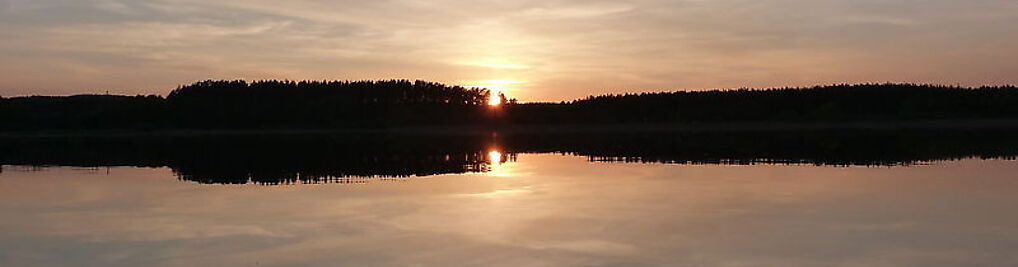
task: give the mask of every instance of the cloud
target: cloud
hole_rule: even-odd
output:
[[[398,0],[372,1],[307,0],[281,1],[169,0],[7,0],[0,2],[0,45],[1,69],[26,75],[0,82],[0,94],[77,93],[103,88],[119,92],[163,93],[175,85],[208,78],[370,79],[377,78],[418,78],[453,83],[481,80],[525,80],[529,82],[510,91],[523,100],[560,100],[607,92],[702,88],[788,86],[840,82],[901,81],[959,83],[970,85],[1016,83],[1014,55],[1018,54],[1018,38],[1009,32],[1018,21],[1018,3],[1004,0],[965,2],[942,0],[861,1],[805,0],[750,1],[746,0],[684,1],[646,0],[623,1],[529,0],[516,1]],[[94,77],[147,77],[136,81],[102,81]],[[57,69],[79,73],[79,77],[52,74]],[[54,61],[74,68],[61,69],[51,66]]]

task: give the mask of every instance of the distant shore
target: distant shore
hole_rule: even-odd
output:
[[[398,80],[361,81],[224,81],[208,80],[179,87],[165,96],[82,95],[62,97],[43,96],[0,98],[0,130],[20,135],[171,135],[337,133],[432,133],[439,134],[504,132],[511,133],[655,131],[756,131],[854,128],[871,129],[908,128],[1011,128],[1018,124],[1018,86],[963,87],[919,84],[843,84],[798,88],[683,91],[593,96],[559,103],[530,103],[513,100],[489,90],[422,81]]]
[[[979,119],[977,120],[928,120],[906,121],[864,121],[842,122],[741,122],[719,123],[675,123],[635,124],[576,124],[558,125],[544,124],[522,125],[461,125],[341,129],[209,129],[103,130],[33,131],[20,131],[0,132],[0,138],[39,137],[117,137],[162,136],[241,135],[293,135],[316,134],[395,134],[448,135],[465,134],[470,135],[495,133],[500,134],[544,134],[567,133],[630,133],[653,132],[777,132],[788,131],[887,130],[1013,130],[1018,129],[1018,119]]]

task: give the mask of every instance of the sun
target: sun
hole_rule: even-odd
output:
[[[466,84],[472,84],[465,87],[480,88],[486,88],[489,92],[489,98],[487,102],[488,106],[498,106],[502,105],[504,100],[502,97],[507,91],[514,90],[520,85],[525,83],[524,81],[501,79],[492,79],[488,80],[481,80],[469,82]]]
[[[490,88],[490,93],[488,103],[489,106],[498,106],[502,104],[502,98],[500,95],[502,90],[497,88],[492,88],[491,90]]]

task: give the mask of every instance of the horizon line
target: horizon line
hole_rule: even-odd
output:
[[[745,91],[796,90],[814,89],[826,87],[845,86],[900,85],[936,87],[965,89],[998,88],[1018,87],[1018,84],[986,84],[974,86],[964,85],[960,83],[946,84],[927,82],[899,82],[885,81],[883,82],[865,82],[851,83],[847,82],[835,83],[815,83],[811,85],[791,86],[751,87],[746,86],[738,87],[721,87],[685,89],[654,89],[638,91],[622,91],[598,94],[589,94],[585,96],[566,100],[534,101],[528,101],[517,99],[519,104],[531,104],[554,103],[576,101],[594,97],[635,95],[689,92],[712,92]],[[308,79],[302,80],[280,79],[205,79],[186,84],[181,84],[162,93],[154,94],[130,94],[110,93],[110,89],[103,92],[91,92],[64,94],[32,94],[0,95],[0,99],[8,98],[51,97],[98,96],[123,96],[127,97],[146,96],[157,96],[165,99],[173,91],[182,87],[208,81],[244,82],[249,84],[268,82],[295,83],[297,84],[311,82],[334,83],[375,82],[420,82],[433,83],[452,87],[473,88],[487,90],[493,90],[492,88],[431,81],[422,79],[407,79],[396,78],[392,79],[382,79],[314,80]],[[515,99],[507,95],[507,99]]]

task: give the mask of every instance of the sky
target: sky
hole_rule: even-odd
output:
[[[0,0],[0,95],[61,95],[87,93],[165,94],[179,85],[207,79],[280,79],[305,80],[420,79],[451,84],[499,88],[510,97],[528,101],[554,101],[578,98],[593,94],[721,88],[805,86],[836,83],[883,82],[914,82],[972,86],[1018,84],[1018,0],[659,0],[613,1],[589,0],[381,0],[363,1],[333,0]]]

